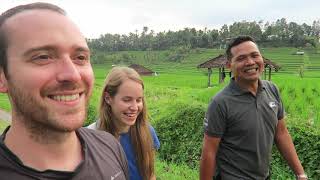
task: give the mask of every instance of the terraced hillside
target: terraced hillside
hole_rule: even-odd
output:
[[[193,50],[188,50],[182,53],[177,53],[173,50],[159,51],[133,51],[119,52],[107,54],[104,54],[104,58],[103,62],[107,64],[111,69],[111,64],[125,64],[136,63],[144,65],[152,69],[158,73],[183,74],[188,73],[190,74],[202,72],[206,73],[206,70],[200,70],[196,68],[197,65],[218,55],[224,53],[225,50],[215,49],[195,49]],[[300,74],[301,72],[305,76],[311,77],[315,77],[317,73],[320,69],[320,52],[314,49],[281,48],[262,48],[261,51],[266,58],[270,59],[281,66],[279,73]],[[305,55],[296,55],[296,51],[303,51]],[[177,56],[183,57],[177,60],[172,60],[172,58]]]
[[[302,55],[296,55],[296,52],[300,50],[299,49],[293,48],[270,48],[266,49],[262,49],[262,53],[268,58],[281,65],[281,71],[278,72],[281,73],[300,73],[300,70],[304,72],[306,76],[312,77],[319,72],[320,68],[320,54],[317,50],[313,49],[307,49],[301,50],[305,53]]]

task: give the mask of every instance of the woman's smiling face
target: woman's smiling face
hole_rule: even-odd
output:
[[[141,84],[133,80],[129,79],[126,79],[119,87],[117,93],[114,97],[111,97],[107,95],[107,102],[111,107],[113,115],[116,119],[115,123],[120,132],[126,132],[129,130],[130,126],[134,125],[138,117],[142,110],[144,105],[143,102],[143,88]]]

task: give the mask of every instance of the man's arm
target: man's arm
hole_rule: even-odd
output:
[[[205,134],[204,136],[203,143],[202,153],[200,163],[200,180],[212,180],[212,178],[215,174],[216,162],[216,156],[219,145],[221,138],[215,137],[211,137]]]
[[[275,142],[277,147],[281,154],[287,162],[290,167],[295,173],[296,175],[300,175],[304,174],[304,170],[301,164],[297,154],[291,137],[287,129],[284,118],[283,120],[282,118],[278,123],[275,136]],[[301,180],[306,178],[298,178],[301,179]]]

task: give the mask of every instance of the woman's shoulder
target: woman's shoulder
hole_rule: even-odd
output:
[[[150,124],[149,125],[149,130],[151,134],[156,134],[154,127]]]
[[[151,126],[153,125],[149,124],[149,128],[150,132],[151,135],[153,140],[154,147],[157,151],[160,147],[160,142],[157,135],[155,129]]]

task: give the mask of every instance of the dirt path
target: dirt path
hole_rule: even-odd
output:
[[[10,122],[11,122],[11,114],[1,109],[0,110],[0,120],[4,120]]]

